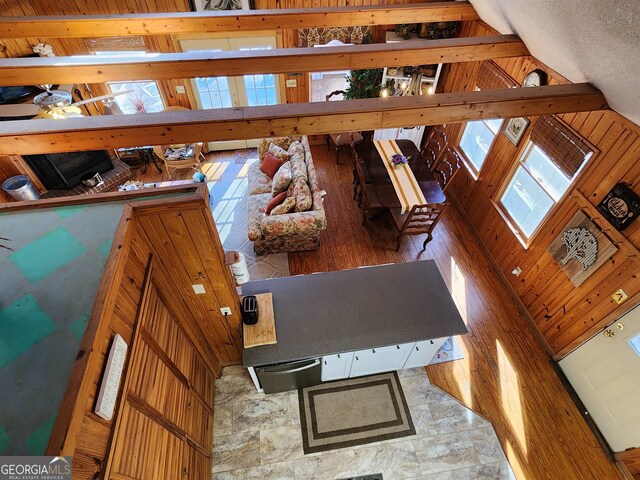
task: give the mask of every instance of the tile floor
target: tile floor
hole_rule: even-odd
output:
[[[285,480],[332,480],[373,473],[382,473],[385,480],[413,479],[418,480],[511,480],[515,478],[508,464],[491,424],[431,384],[423,368],[411,369],[398,372],[416,430],[416,435],[387,441],[308,455],[303,454],[300,428],[298,394],[294,392],[266,395],[257,392],[245,370],[240,367],[228,367],[216,384],[216,397],[214,421],[213,480],[247,480],[252,479]]]

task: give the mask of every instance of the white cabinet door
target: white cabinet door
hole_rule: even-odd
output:
[[[412,342],[411,344],[396,345],[372,349],[363,350],[354,352],[353,362],[351,368],[350,377],[354,377],[389,371],[398,370],[404,365],[414,345]]]
[[[444,343],[448,337],[444,337],[437,339],[417,342],[413,347],[407,360],[403,367],[405,369],[425,366],[429,364],[438,350]]]
[[[348,352],[346,353],[324,356],[322,358],[321,381],[327,381],[348,378],[351,368],[354,352]]]

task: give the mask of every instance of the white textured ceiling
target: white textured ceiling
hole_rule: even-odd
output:
[[[603,92],[611,108],[640,126],[640,0],[470,0],[481,18],[502,33],[514,33],[524,41],[532,55],[573,82],[589,82]]]

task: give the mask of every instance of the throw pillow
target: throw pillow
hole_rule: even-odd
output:
[[[277,158],[282,162],[289,160],[289,155],[286,150],[273,143],[272,142],[269,146],[268,152]]]
[[[298,153],[304,155],[304,148],[300,141],[296,141],[292,142],[287,151],[288,154],[290,158],[295,154]]]
[[[293,196],[295,197],[296,201],[295,211],[298,212],[307,211],[311,209],[313,201],[313,198],[309,187],[307,183],[301,180],[296,182],[293,192]]]
[[[284,201],[287,197],[287,192],[285,191],[286,192],[282,192],[271,199],[267,205],[265,212],[266,215],[269,215],[273,208],[283,203]]]
[[[286,162],[282,164],[273,178],[272,191],[272,196],[275,196],[284,191],[286,191],[291,182],[292,178],[291,166],[290,162]]]
[[[278,215],[290,213],[294,211],[296,202],[295,198],[291,197],[287,197],[282,204],[277,206],[272,209],[270,215]]]
[[[272,179],[282,164],[282,161],[273,155],[271,153],[267,152],[264,157],[263,161],[260,165],[260,170],[264,173]]]

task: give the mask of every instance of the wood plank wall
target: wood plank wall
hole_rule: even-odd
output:
[[[201,195],[184,198],[153,200],[137,202],[126,207],[103,278],[67,391],[57,418],[47,451],[50,455],[73,455],[74,479],[92,479],[103,470],[114,422],[102,419],[93,412],[105,361],[114,335],[119,333],[130,346],[139,307],[148,261],[152,258],[155,287],[193,344],[209,370],[219,375],[222,363],[236,362],[240,358],[239,341],[228,340],[231,331],[235,332],[233,339],[239,338],[240,325],[239,300],[228,271],[223,262],[223,253],[206,200]],[[207,295],[194,297],[189,276],[192,271],[201,272],[204,277],[196,280],[206,286]],[[160,237],[155,237],[149,226],[165,225],[168,230]],[[219,313],[219,306],[232,306],[233,316],[227,320]],[[186,246],[186,236],[191,243]]]
[[[455,197],[502,272],[520,298],[555,355],[562,356],[615,318],[630,309],[640,298],[639,264],[637,256],[633,259],[624,248],[620,250],[579,287],[575,288],[559,268],[547,251],[548,246],[578,209],[576,201],[567,195],[546,221],[527,250],[521,245],[493,205],[497,193],[517,158],[518,151],[503,134],[498,134],[476,182],[464,167],[452,186]],[[573,186],[586,196],[593,205],[597,205],[611,188],[618,182],[628,183],[636,192],[640,191],[640,138],[638,126],[611,112],[589,112],[560,116],[567,124],[597,148],[599,152],[587,165]],[[567,84],[567,80],[529,56],[495,61],[521,85],[527,73],[536,68],[547,70],[550,84]],[[444,81],[444,91],[469,91],[474,89],[478,66],[478,62],[451,65]],[[461,34],[468,36],[495,34],[494,30],[482,22],[467,22]],[[636,222],[621,233],[636,247],[640,246],[640,222]],[[620,307],[610,297],[618,288],[622,288],[631,298]],[[462,124],[447,126],[450,142],[461,134]],[[523,270],[519,278],[510,273],[518,266]]]

